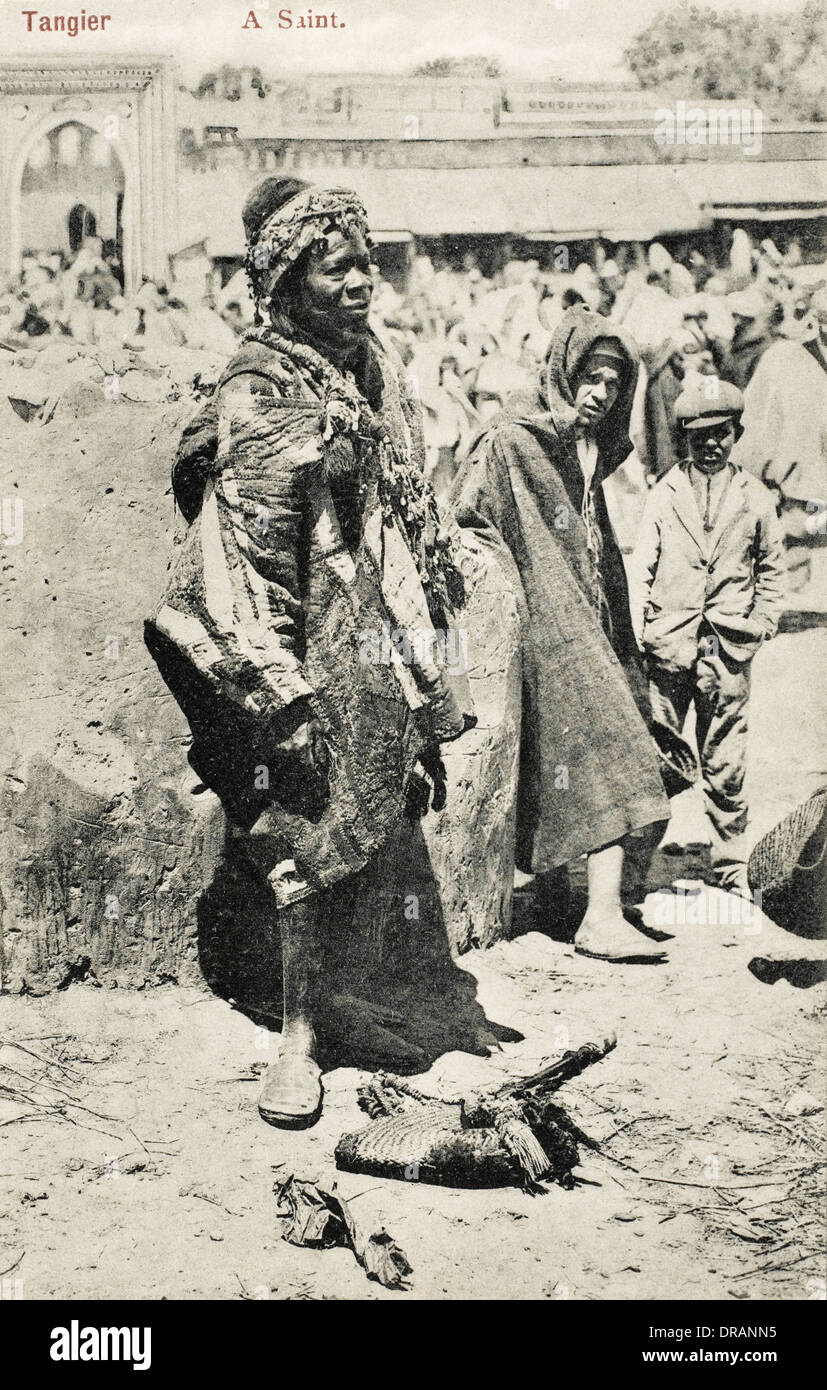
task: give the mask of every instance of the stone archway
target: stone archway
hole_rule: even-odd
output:
[[[59,252],[66,256],[75,255],[85,235],[96,235],[101,238],[107,256],[119,256],[122,239],[121,220],[126,179],[121,157],[111,141],[84,121],[74,117],[43,134],[31,149],[21,176],[20,231],[22,253]]]
[[[167,278],[170,242],[177,230],[175,161],[176,157],[175,67],[165,60],[60,61],[23,59],[0,65],[0,255],[5,270],[13,275],[19,270],[23,248],[23,177],[29,157],[40,141],[62,125],[75,122],[90,129],[108,142],[122,172],[122,189],[116,191],[125,289],[132,290],[140,285],[142,277]],[[72,203],[88,201],[80,190]]]
[[[96,136],[106,141],[110,149],[112,162],[121,173],[112,190],[117,212],[113,239],[122,244],[122,270],[124,283],[130,287],[140,283],[140,258],[136,253],[139,243],[138,177],[133,154],[120,132],[110,138],[107,134],[106,118],[91,109],[64,109],[58,112],[53,110],[31,125],[10,163],[7,177],[8,197],[8,262],[13,271],[17,269],[26,250],[27,223],[24,202],[27,193],[26,182],[33,155],[46,142],[51,148],[67,128],[77,128],[81,133],[81,142]],[[68,213],[74,204],[85,200],[80,185],[75,194],[65,194],[61,203],[59,189],[52,192],[49,222],[66,230],[64,250],[68,251]],[[100,225],[100,216],[96,216],[96,226]]]

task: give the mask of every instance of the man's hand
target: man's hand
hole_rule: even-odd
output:
[[[445,768],[441,758],[438,744],[434,743],[424,750],[417,762],[408,785],[406,796],[406,815],[412,820],[419,819],[426,814],[429,808],[437,812],[441,811],[445,806],[447,793]]]
[[[440,811],[444,808],[447,796],[446,775],[445,767],[440,755],[440,749],[438,744],[434,743],[427,748],[421,756],[419,762],[432,786],[431,809],[435,811]]]

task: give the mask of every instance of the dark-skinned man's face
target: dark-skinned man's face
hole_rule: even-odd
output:
[[[338,230],[332,230],[325,235],[325,247],[313,251],[305,276],[302,293],[296,308],[297,318],[316,338],[328,341],[337,348],[344,349],[355,345],[368,330],[368,316],[373,288],[368,247],[361,231],[353,230],[347,237]]]

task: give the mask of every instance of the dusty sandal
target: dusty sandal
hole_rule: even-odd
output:
[[[303,1127],[312,1125],[320,1114],[322,1101],[321,1069],[313,1059],[301,1053],[288,1053],[267,1068],[258,1102],[259,1113],[266,1122],[281,1127]]]
[[[658,964],[667,962],[667,954],[661,950],[654,949],[649,951],[636,949],[628,951],[601,951],[575,945],[575,952],[583,956],[613,963],[636,964]]]
[[[584,956],[613,963],[636,964],[656,964],[666,962],[667,956],[661,944],[653,941],[624,920],[621,927],[600,928],[578,932],[574,942],[575,952]]]

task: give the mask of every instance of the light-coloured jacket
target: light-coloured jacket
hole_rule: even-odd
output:
[[[785,585],[783,534],[771,492],[761,482],[730,462],[731,478],[712,532],[706,534],[686,465],[673,467],[652,489],[646,505],[629,571],[632,624],[639,646],[663,666],[680,671],[691,668],[698,655],[700,626],[704,621],[718,638],[720,649],[736,662],[749,662],[763,641],[775,634],[783,608]]]

